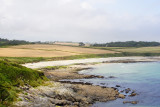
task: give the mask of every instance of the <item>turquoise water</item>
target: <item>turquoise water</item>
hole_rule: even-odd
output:
[[[119,91],[123,90],[127,88],[131,88],[131,89],[136,91],[139,95],[132,97],[126,97],[126,99],[119,99],[105,103],[97,103],[92,107],[133,107],[131,106],[138,107],[160,107],[160,62],[151,62],[149,63],[122,63],[108,64],[104,64],[97,66],[94,67],[94,69],[86,70],[81,71],[80,73],[87,74],[100,75],[106,77],[103,79],[98,79],[100,78],[92,79],[83,79],[73,80],[76,81],[80,81],[93,83],[95,85],[99,85],[109,87],[115,87],[116,85],[120,85]],[[139,101],[139,103],[135,105],[131,104],[123,104],[123,101]],[[107,78],[110,76],[114,76],[117,78]]]

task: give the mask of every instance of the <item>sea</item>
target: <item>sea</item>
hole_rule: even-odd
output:
[[[118,98],[117,100],[106,102],[97,102],[91,107],[160,107],[160,62],[140,62],[136,63],[117,63],[101,64],[94,66],[93,69],[83,70],[78,73],[82,74],[97,75],[103,76],[106,78],[102,78],[82,79],[77,79],[71,80],[69,81],[80,82],[84,82],[91,83],[94,85],[98,85],[106,87],[115,87],[119,90],[119,92],[126,95],[126,98],[124,99],[122,99]],[[123,90],[127,89],[128,88],[129,88],[136,93],[137,93],[137,95],[132,97],[128,96],[131,93],[128,93],[126,94],[124,90],[124,93]],[[138,104],[134,104],[128,103],[124,104],[123,101],[138,101]],[[116,87],[117,85],[120,87]]]

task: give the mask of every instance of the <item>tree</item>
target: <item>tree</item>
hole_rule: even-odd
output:
[[[81,43],[80,41],[79,46],[85,46],[85,45],[82,41]]]

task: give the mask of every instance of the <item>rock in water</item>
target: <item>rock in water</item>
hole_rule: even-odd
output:
[[[123,101],[123,104],[129,103],[133,104],[137,104],[139,102],[137,101]]]
[[[120,95],[119,93],[118,98],[120,98],[124,99],[125,97],[125,95],[121,94]]]
[[[128,95],[132,97],[138,95],[135,93],[131,93],[131,95]]]

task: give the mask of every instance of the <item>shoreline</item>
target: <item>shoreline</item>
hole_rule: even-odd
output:
[[[125,98],[125,96],[119,93],[117,89],[115,88],[107,87],[103,87],[85,83],[77,83],[61,82],[60,80],[64,79],[93,78],[104,78],[103,76],[87,75],[79,74],[78,72],[85,69],[90,69],[93,64],[89,65],[88,64],[86,65],[73,65],[69,67],[64,69],[48,70],[49,69],[45,70],[43,68],[43,71],[47,77],[50,76],[51,84],[58,84],[57,86],[53,85],[47,86],[42,86],[35,88],[37,89],[31,88],[27,89],[29,90],[24,90],[24,92],[23,93],[18,96],[20,96],[19,98],[23,100],[16,103],[15,104],[16,106],[33,107],[35,106],[42,107],[42,106],[49,107],[63,106],[68,107],[88,107],[92,106],[95,102],[105,102],[115,100],[118,98]],[[67,73],[67,77],[66,75]]]
[[[158,56],[156,57],[116,57],[100,58],[96,58],[82,59],[68,60],[52,61],[45,61],[33,63],[29,63],[23,64],[21,65],[24,66],[28,68],[34,69],[43,68],[49,66],[60,66],[69,65],[83,63],[83,64],[92,63],[104,63],[102,62],[109,63],[114,63],[112,62],[116,63],[116,62],[118,63],[123,62],[121,63],[126,62],[147,62],[160,61],[160,57]]]
[[[43,68],[42,70],[45,74],[50,80],[51,84],[59,84],[56,86],[41,86],[36,88],[36,89],[32,88],[28,90],[24,90],[24,93],[29,93],[28,95],[24,94],[20,94],[20,98],[23,100],[18,102],[15,104],[27,107],[31,106],[32,107],[39,105],[38,107],[46,106],[47,107],[63,106],[68,107],[88,107],[98,101],[99,102],[105,102],[115,100],[119,98],[125,99],[126,95],[122,94],[118,91],[118,86],[116,87],[106,87],[93,85],[89,83],[79,82],[80,83],[75,82],[67,81],[67,79],[74,79],[95,78],[104,78],[103,76],[95,75],[91,75],[79,74],[78,72],[82,70],[88,69],[92,69],[93,66],[98,65],[99,62],[95,62],[92,58],[90,61],[84,61],[84,63],[81,63],[69,66],[67,68],[61,69],[47,69]],[[160,61],[160,57],[134,57],[128,58],[130,57],[126,57],[120,58],[122,57],[118,58],[105,58],[105,60],[101,58],[98,58],[101,64],[102,63],[127,63],[146,62],[151,62]],[[129,88],[124,90],[125,91],[129,92],[129,96],[134,96],[138,94]],[[127,101],[123,104],[127,103],[136,104],[139,102],[137,101],[132,101],[128,102]],[[61,65],[63,61],[58,61],[59,63],[55,64],[60,66]],[[48,61],[53,63],[51,65],[57,61],[50,61]],[[37,64],[44,64],[44,62],[40,62]],[[79,61],[71,60],[77,62],[82,62],[80,61]],[[37,91],[39,91],[40,89],[40,93],[36,92]],[[115,78],[113,77],[107,77],[110,78]],[[68,65],[72,64],[70,62]],[[92,59],[92,63],[90,62]],[[48,65],[47,63],[45,66]],[[36,63],[31,63],[34,64]],[[60,81],[63,80],[65,81]],[[27,98],[28,100],[25,99]]]

